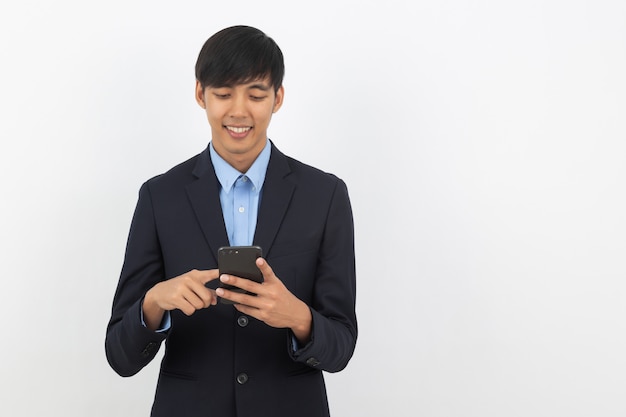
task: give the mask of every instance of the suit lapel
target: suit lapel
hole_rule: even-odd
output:
[[[287,176],[292,172],[286,158],[272,143],[272,151],[262,192],[262,198],[258,214],[255,234],[253,243],[262,247],[264,258],[268,255],[276,235],[288,208],[296,185]],[[216,260],[217,250],[222,246],[228,246],[229,244],[219,197],[219,184],[207,148],[199,157],[193,172],[197,179],[186,186],[186,190],[198,222],[211,250],[212,255]]]
[[[214,259],[217,260],[217,252],[220,246],[229,246],[228,237],[224,223],[219,194],[219,183],[214,171],[210,157],[208,147],[199,157],[193,172],[197,179],[185,187],[198,222],[205,237],[210,247]]]
[[[267,257],[270,251],[276,235],[285,215],[295,189],[295,185],[288,176],[291,171],[285,156],[272,144],[272,151],[263,187],[261,203],[258,214],[257,223],[254,239],[254,244],[260,246],[263,250],[263,256]]]

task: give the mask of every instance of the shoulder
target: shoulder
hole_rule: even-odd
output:
[[[283,154],[274,147],[275,154],[280,163],[284,163],[288,168],[286,171],[290,180],[295,182],[299,185],[325,189],[334,189],[339,185],[346,187],[343,181],[335,175],[300,161],[292,157]]]
[[[289,165],[291,168],[293,173],[303,178],[310,178],[319,181],[333,183],[340,179],[333,174],[322,170],[313,166],[304,163],[300,161],[290,157],[286,157]]]

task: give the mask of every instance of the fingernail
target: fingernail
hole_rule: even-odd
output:
[[[222,282],[226,282],[229,281],[229,276],[227,275],[222,275],[221,274],[220,279]]]
[[[216,290],[216,294],[220,296],[222,296],[224,292],[225,291],[221,288],[217,288]]]

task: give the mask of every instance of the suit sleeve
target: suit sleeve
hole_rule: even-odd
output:
[[[163,261],[157,232],[149,187],[149,183],[145,183],[140,189],[138,201],[133,218],[129,234],[124,262],[117,289],[114,297],[111,318],[107,328],[105,347],[108,362],[117,373],[123,376],[133,376],[153,359],[158,351],[161,343],[167,336],[167,332],[154,332],[148,329],[142,324],[141,317],[142,302],[146,292],[153,286],[164,279]]]
[[[322,242],[319,253],[315,281],[313,302],[311,306],[312,320],[311,340],[307,345],[295,351],[289,349],[293,359],[315,368],[330,372],[337,372],[344,369],[354,352],[357,336],[357,325],[355,309],[356,293],[356,284],[353,217],[347,190],[345,183],[338,178],[329,208]]]

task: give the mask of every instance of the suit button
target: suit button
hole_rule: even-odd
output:
[[[247,374],[245,373],[239,373],[236,378],[237,382],[241,385],[244,385],[248,380],[249,379]]]
[[[315,367],[319,365],[320,363],[321,362],[314,357],[311,357],[306,360],[306,364],[307,364],[310,366]]]
[[[240,327],[245,327],[248,325],[249,321],[248,317],[244,316],[240,316],[239,318],[238,316],[237,322]]]
[[[155,349],[158,348],[158,343],[154,342],[149,342],[141,353],[142,357],[146,358],[150,356],[153,352],[154,354]]]

